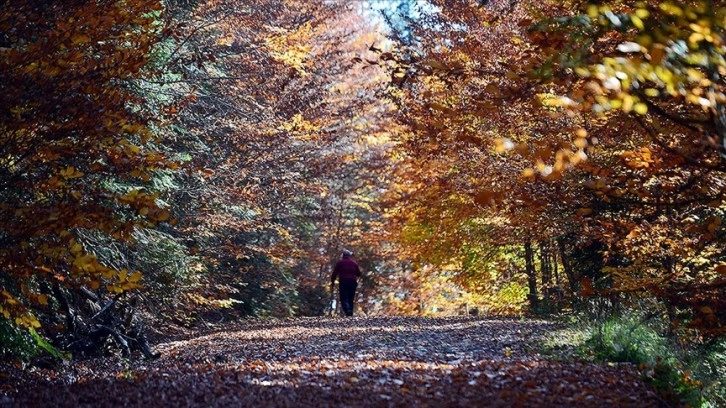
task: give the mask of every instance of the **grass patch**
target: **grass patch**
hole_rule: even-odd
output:
[[[663,399],[675,405],[706,408],[726,406],[726,389],[724,388],[726,375],[726,342],[722,339],[704,343],[694,341],[678,343],[664,335],[665,329],[663,322],[644,318],[638,313],[630,313],[598,321],[586,321],[574,318],[569,321],[566,328],[552,333],[544,345],[544,353],[557,358],[583,358],[591,361],[629,363],[636,365],[647,382],[657,390]]]

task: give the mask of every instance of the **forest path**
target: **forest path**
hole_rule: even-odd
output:
[[[115,358],[75,363],[55,376],[66,380],[38,384],[0,401],[0,405],[21,406],[308,406],[314,407],[369,406],[460,406],[464,407],[597,406],[661,406],[661,402],[641,380],[633,368],[626,365],[613,366],[551,360],[537,354],[534,346],[546,333],[557,328],[547,321],[475,318],[356,317],[352,318],[308,318],[238,324],[235,328],[159,344],[155,348],[163,354],[157,361],[126,361]]]

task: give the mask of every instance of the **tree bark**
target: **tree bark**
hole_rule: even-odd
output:
[[[532,245],[530,241],[524,243],[525,255],[526,272],[528,279],[529,294],[528,297],[530,305],[530,309],[533,311],[537,310],[539,302],[538,301],[537,283],[536,276],[536,271],[534,263],[534,257]]]
[[[539,243],[540,255],[540,268],[542,279],[542,284],[546,291],[551,282],[551,266],[549,256],[549,251],[548,244],[546,241],[542,241]]]
[[[572,266],[566,252],[565,242],[563,237],[559,237],[557,240],[558,248],[559,250],[564,272],[567,277],[569,286],[569,294],[572,299],[574,299],[578,290],[578,280],[572,268]]]
[[[555,281],[555,285],[560,289],[557,289],[561,291],[561,281],[559,272],[558,257],[558,251],[553,249],[551,252],[552,258],[551,257],[553,268],[553,273]]]

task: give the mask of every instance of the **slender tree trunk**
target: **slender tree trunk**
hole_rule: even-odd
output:
[[[559,273],[558,258],[558,251],[553,249],[551,252],[552,258],[553,272],[556,286],[561,290],[561,281]]]
[[[540,255],[540,269],[542,277],[542,285],[546,293],[546,290],[549,286],[551,282],[551,268],[549,256],[549,250],[547,241],[542,241],[539,243]]]
[[[537,288],[536,271],[534,263],[534,255],[532,245],[530,241],[527,241],[524,245],[525,253],[526,273],[528,278],[529,294],[528,296],[531,310],[533,311],[537,310],[538,306],[538,295]]]
[[[325,275],[326,269],[325,271],[326,264],[322,263],[321,263],[319,267],[319,269],[318,280],[324,283],[328,283],[326,282],[329,281],[330,277]]]
[[[564,272],[568,279],[570,296],[574,300],[578,289],[578,280],[575,275],[566,252],[565,242],[563,236],[557,239],[558,248],[559,250]]]

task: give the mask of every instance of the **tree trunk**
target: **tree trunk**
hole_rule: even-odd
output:
[[[551,266],[549,256],[549,250],[547,241],[542,241],[539,243],[540,255],[540,268],[542,279],[542,285],[545,293],[551,282]]]
[[[561,281],[559,273],[558,260],[558,254],[557,250],[553,250],[551,251],[552,259],[553,271],[555,282],[555,284],[561,292]]]
[[[527,241],[524,245],[525,253],[526,272],[528,279],[529,293],[528,297],[530,305],[530,309],[533,311],[536,311],[538,307],[538,298],[536,274],[536,270],[534,264],[534,256],[531,242]]]
[[[574,273],[572,266],[566,252],[565,242],[563,237],[558,237],[557,241],[564,272],[567,277],[569,285],[569,296],[574,300],[578,291],[578,280]]]

